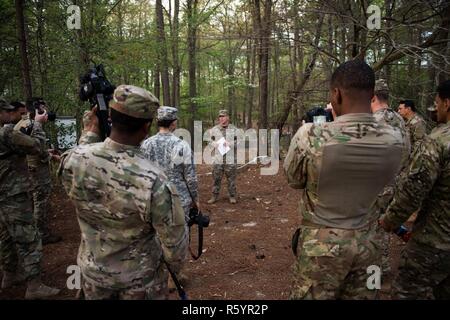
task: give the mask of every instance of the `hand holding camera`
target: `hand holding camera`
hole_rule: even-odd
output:
[[[37,97],[33,98],[32,97],[31,104],[32,106],[35,111],[35,119],[37,122],[36,117],[38,115],[47,114],[47,117],[48,121],[54,122],[55,121],[57,116],[56,112],[50,111],[48,111],[47,103],[41,98]]]
[[[95,107],[89,111],[85,111],[83,115],[83,130],[95,133],[99,135],[101,134],[100,128],[99,125],[99,120],[96,114],[97,110],[97,106]]]

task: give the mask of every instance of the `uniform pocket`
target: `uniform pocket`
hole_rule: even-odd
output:
[[[322,229],[304,229],[302,233],[302,239],[301,248],[304,255],[311,257],[323,257],[321,256],[334,257],[339,254],[340,245],[332,242],[328,242],[327,239],[320,235],[319,233]]]

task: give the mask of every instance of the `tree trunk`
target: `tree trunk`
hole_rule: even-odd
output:
[[[196,20],[197,16],[197,8],[198,0],[187,0],[187,20],[188,28],[187,32],[188,34],[187,38],[188,42],[188,59],[189,95],[189,99],[190,117],[191,115],[190,124],[190,128],[191,134],[193,131],[193,122],[196,116],[197,102],[196,104],[197,90],[197,86],[196,82],[197,74],[197,64],[196,57],[197,49],[196,45],[197,39],[197,24]]]
[[[178,107],[180,104],[180,79],[181,69],[179,59],[179,55],[178,51],[179,46],[178,41],[179,43],[179,9],[180,7],[179,0],[174,0],[174,14],[172,28],[172,49],[173,71],[172,94],[172,102],[173,106]]]
[[[287,103],[283,111],[280,115],[277,121],[277,128],[281,131],[287,119],[291,109],[293,105],[295,105],[300,96],[301,92],[311,76],[315,66],[316,60],[319,50],[315,49],[305,70],[304,70],[302,79],[298,82],[297,86],[293,92],[289,95]],[[320,13],[319,19],[314,41],[314,48],[318,48],[324,18],[324,14]]]
[[[48,83],[47,79],[47,66],[46,51],[46,47],[44,41],[43,28],[44,30],[44,22],[43,11],[44,5],[43,0],[36,1],[37,17],[37,35],[36,39],[37,45],[37,54],[38,66],[40,78],[40,95],[43,97],[47,96]]]
[[[259,44],[258,48],[259,68],[259,105],[260,109],[259,118],[259,128],[268,128],[268,119],[267,115],[269,100],[268,102],[269,78],[269,61],[270,47],[271,25],[272,0],[266,0],[264,3],[264,15],[261,17],[261,5],[260,0],[254,0],[254,12],[258,27],[258,32]]]
[[[32,87],[30,73],[30,69],[27,50],[27,41],[25,29],[24,12],[24,0],[15,0],[16,16],[17,34],[19,41],[19,45],[21,60],[21,69],[23,85],[23,93],[26,100],[30,100],[32,97]]]
[[[154,80],[153,78],[154,84],[154,94],[157,99],[160,100],[160,93],[161,89],[160,80],[160,73],[159,64],[157,64],[156,68],[155,66],[154,76],[153,74]]]
[[[163,11],[162,0],[156,0],[156,5],[155,9],[156,13],[157,37],[158,41],[158,59],[160,63],[161,69],[161,78],[163,94],[163,104],[171,106],[170,84],[168,68],[168,61],[166,41],[165,37],[164,24],[164,18]]]

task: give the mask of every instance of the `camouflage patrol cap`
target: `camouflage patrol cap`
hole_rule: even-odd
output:
[[[159,106],[159,100],[152,94],[146,90],[142,88],[131,85],[120,85],[114,90],[113,98],[110,103],[110,107],[115,110],[127,115],[135,118],[146,119],[152,119],[156,111]]]
[[[2,98],[0,98],[0,109],[5,110],[13,110],[16,108],[13,106],[4,99]]]
[[[169,121],[173,120],[177,120],[177,112],[178,112],[177,108],[172,107],[168,106],[162,106],[158,108],[157,113],[157,120]]]
[[[219,117],[222,116],[229,116],[228,111],[224,109],[220,110],[219,111]]]
[[[383,79],[380,79],[376,81],[374,91],[376,92],[380,92],[384,91],[385,92],[389,92],[389,88],[387,84],[387,81]]]

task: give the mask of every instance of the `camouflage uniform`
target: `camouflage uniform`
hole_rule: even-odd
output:
[[[411,142],[411,148],[413,148],[417,141],[421,140],[425,137],[427,133],[426,128],[426,124],[423,118],[416,113],[414,113],[414,114],[410,119],[406,121],[406,129],[408,130]]]
[[[213,168],[212,173],[214,182],[212,191],[213,195],[218,196],[220,192],[222,178],[224,173],[228,181],[228,191],[231,198],[237,197],[236,188],[237,167],[236,160],[237,152],[236,148],[237,146],[235,141],[226,141],[230,144],[230,148],[234,148],[234,158],[233,163],[228,163],[226,154],[222,156],[216,149],[216,155],[213,160]],[[217,142],[219,140],[223,137],[227,139],[226,133],[228,129],[229,135],[233,136],[233,132],[238,129],[234,125],[230,124],[225,128],[220,125],[214,126],[208,133],[209,144],[215,149],[218,147]],[[221,110],[218,115],[228,115],[227,110]]]
[[[186,255],[187,245],[187,228],[185,223],[184,214],[177,192],[162,171],[144,157],[139,146],[124,145],[107,138],[104,142],[96,143],[100,138],[94,133],[88,132],[83,134],[80,140],[83,144],[67,152],[63,156],[59,171],[65,189],[75,206],[82,235],[77,260],[83,274],[83,290],[87,299],[158,299],[167,297],[167,272],[163,260],[168,263],[174,272],[178,272]],[[135,118],[152,119],[159,100],[143,89],[127,85],[121,85],[114,91],[114,102],[110,102],[110,107],[120,112]]]
[[[410,138],[403,119],[399,113],[388,107],[377,110],[372,114],[378,123],[389,125],[395,130],[400,132],[406,145],[407,151],[403,153],[402,168],[405,168],[408,162],[410,149]],[[390,242],[391,234],[386,232],[379,227],[378,233],[381,243],[383,252],[382,253],[382,265],[383,275],[389,274],[391,268],[390,267],[389,253],[390,249]],[[377,204],[380,215],[384,214],[394,194],[394,180],[385,187],[383,191],[378,197]],[[385,80],[381,79],[376,81],[375,88],[375,93],[389,93],[389,89]]]
[[[450,181],[450,122],[438,126],[426,137],[416,145],[409,164],[406,176],[397,183],[394,198],[382,220],[390,230],[394,230],[407,220],[412,212],[420,208],[413,229],[412,237],[403,251],[398,276],[394,284],[393,297],[403,299],[423,299],[432,297],[450,299]]]
[[[48,225],[49,221],[48,215],[49,213],[49,201],[52,189],[49,165],[50,156],[47,152],[44,156],[29,155],[27,156],[28,166],[31,178],[32,188],[32,195],[34,211],[34,214],[37,221],[38,228],[43,238],[47,238],[50,234]],[[14,130],[19,130],[22,128],[26,128],[33,124],[28,115],[15,125]]]
[[[4,271],[16,273],[20,267],[27,281],[37,278],[41,272],[42,245],[40,235],[36,227],[36,221],[33,214],[29,193],[31,187],[26,158],[26,154],[42,155],[48,151],[42,148],[42,139],[46,139],[41,124],[37,122],[33,128],[30,136],[13,130],[13,125],[7,125],[0,128],[0,243],[0,263]],[[5,104],[2,99],[0,103]],[[6,108],[4,104],[2,108]]]
[[[167,176],[169,180],[176,188],[180,198],[186,217],[187,222],[189,218],[189,211],[193,202],[198,202],[198,182],[190,146],[187,142],[177,137],[171,133],[159,133],[143,141],[141,148],[146,158],[158,164]],[[177,108],[167,107],[160,107],[158,110],[158,120],[177,120],[176,112]]]
[[[371,265],[380,265],[380,248],[376,238],[375,222],[378,217],[376,205],[377,196],[386,185],[391,181],[400,169],[402,154],[406,150],[401,132],[375,120],[371,114],[347,114],[337,118],[334,122],[318,124],[307,123],[300,128],[292,140],[284,165],[289,184],[293,188],[304,189],[300,201],[299,211],[302,216],[301,231],[297,246],[293,241],[293,248],[298,254],[294,267],[294,284],[291,293],[291,299],[351,299],[373,298],[376,293],[366,288],[367,276],[367,268]]]

